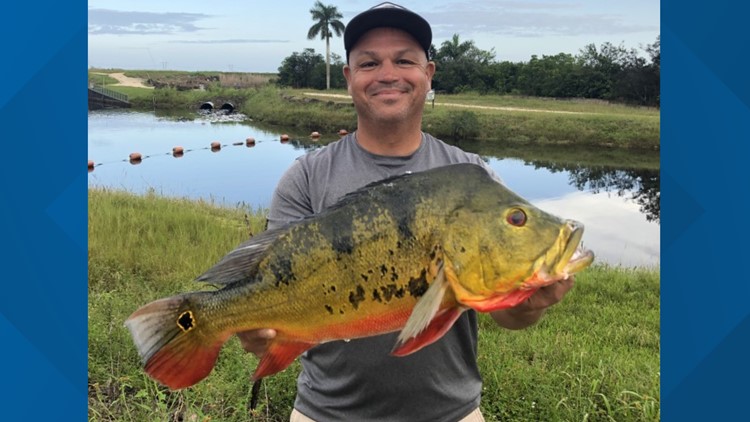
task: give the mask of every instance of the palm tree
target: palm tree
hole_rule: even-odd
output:
[[[309,29],[308,35],[308,39],[313,39],[320,34],[321,39],[326,39],[326,89],[330,89],[330,39],[335,31],[335,35],[340,37],[344,31],[344,25],[339,19],[343,17],[341,13],[337,10],[337,7],[332,5],[326,6],[319,0],[317,0],[314,6],[310,11],[312,18],[316,23]]]

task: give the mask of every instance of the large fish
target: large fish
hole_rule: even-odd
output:
[[[197,280],[227,285],[218,290],[187,293],[151,302],[134,312],[126,321],[148,374],[173,390],[191,386],[210,374],[224,341],[237,332],[261,328],[274,328],[277,333],[252,376],[256,380],[285,369],[297,356],[317,344],[333,340],[365,337],[401,330],[392,354],[399,356],[410,354],[439,339],[467,308],[487,312],[512,307],[524,301],[540,287],[556,282],[590,265],[594,255],[580,247],[583,225],[545,213],[494,180],[482,167],[472,164],[457,164],[383,180],[351,193],[323,212],[280,229],[269,230],[238,246]]]

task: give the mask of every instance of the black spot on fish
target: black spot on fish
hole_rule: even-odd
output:
[[[351,254],[354,248],[354,244],[352,236],[353,230],[353,215],[350,213],[342,213],[336,218],[327,220],[326,223],[319,226],[319,231],[330,243],[334,251],[343,254]]]
[[[388,271],[387,267],[383,264],[380,268],[381,276],[385,276],[386,275]]]
[[[369,281],[368,280],[368,276],[364,274],[360,274],[360,275],[365,282]]]
[[[397,288],[396,284],[388,284],[388,285],[380,287],[381,292],[385,302],[390,302],[390,301],[395,294],[397,289]]]
[[[288,258],[284,258],[280,257],[275,260],[269,264],[269,268],[271,272],[274,276],[276,281],[275,284],[277,288],[281,284],[289,285],[293,281],[297,278],[292,271],[292,261]]]
[[[378,302],[382,303],[382,299],[377,289],[373,289],[373,300]]]
[[[466,251],[466,249],[462,246],[460,250],[461,253],[465,253]]]
[[[179,317],[177,321],[178,327],[185,332],[189,331],[195,327],[195,321],[193,315],[191,311],[184,311]]]
[[[398,279],[398,275],[396,271],[395,267],[391,267],[391,281],[395,281]]]
[[[328,306],[326,303],[325,308],[329,313],[329,314],[333,315],[333,309],[329,304]]]
[[[393,250],[389,249],[388,251],[389,255],[393,256],[395,253]]]
[[[394,297],[396,298],[400,298],[404,297],[405,292],[404,288],[399,286],[395,284],[388,284],[388,285],[380,287],[381,292],[384,299],[386,303],[391,301]]]
[[[405,290],[402,286],[395,291],[395,297],[401,299],[399,298],[403,298],[405,294]]]
[[[349,301],[355,309],[358,309],[359,303],[363,301],[365,298],[365,292],[361,285],[358,285],[356,289],[356,293],[354,292],[350,292],[349,299]]]
[[[354,248],[354,243],[351,235],[345,235],[341,236],[334,237],[332,241],[332,245],[335,251],[340,253],[351,254]]]
[[[410,279],[407,286],[409,293],[412,297],[421,297],[427,290],[429,286],[426,279],[426,269],[423,269],[419,277]]]
[[[402,238],[409,239],[414,237],[413,233],[411,229],[411,225],[413,224],[413,215],[410,214],[406,217],[398,220],[398,230]]]
[[[337,286],[333,285],[328,289],[332,292],[335,293],[336,291],[336,287]]]

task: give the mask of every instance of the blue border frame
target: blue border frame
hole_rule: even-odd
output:
[[[744,265],[748,260],[748,208],[746,194],[749,177],[746,173],[750,146],[750,90],[747,67],[743,65],[747,51],[747,13],[736,4],[726,0],[688,3],[671,0],[662,2],[662,49],[664,59],[662,69],[662,220],[661,360],[662,416],[665,421],[701,420],[746,420],[747,380],[750,375],[748,340],[750,336],[750,284]]]
[[[746,13],[726,0],[703,2],[662,1],[662,43],[665,60],[662,71],[662,398],[662,416],[665,421],[700,420],[735,420],[745,416],[745,382],[750,374],[748,340],[750,336],[750,284],[743,264],[748,260],[748,208],[745,197],[750,140],[750,85],[744,63],[746,48]],[[0,295],[0,337],[4,346],[0,402],[7,420],[86,418],[87,404],[86,174],[84,170],[86,129],[84,86],[86,82],[86,13],[82,3],[46,2],[11,3],[2,17],[4,60],[0,100],[6,157],[0,169],[0,218],[5,246],[1,254],[3,291]]]
[[[77,2],[14,2],[8,4],[0,18],[4,53],[0,91],[0,117],[3,129],[4,160],[0,168],[0,221],[4,248],[0,255],[3,288],[0,294],[0,337],[3,347],[0,405],[3,420],[85,420],[87,413],[87,216],[87,173],[83,170],[86,159],[87,99],[84,88],[87,84],[86,59],[87,32],[85,7]]]

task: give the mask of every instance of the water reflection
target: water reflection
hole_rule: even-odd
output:
[[[163,195],[207,200],[223,205],[238,205],[261,209],[268,206],[274,188],[283,173],[298,156],[340,138],[337,133],[325,134],[319,140],[290,129],[212,119],[206,116],[190,119],[166,119],[150,113],[114,112],[89,112],[89,160],[93,160],[94,166],[89,165],[89,186],[118,188],[137,193],[152,191]],[[597,261],[618,265],[635,266],[659,264],[659,152],[594,151],[565,147],[504,145],[500,142],[464,143],[458,147],[482,156],[511,189],[542,209],[564,217],[579,220],[587,226],[583,241],[597,253]],[[129,153],[142,152],[142,164],[129,164]],[[282,132],[291,135],[288,142],[279,142]],[[244,141],[251,136],[258,141],[249,146]],[[211,145],[219,142],[222,148],[212,151]],[[181,154],[174,154],[177,146],[183,149]]]
[[[640,212],[645,215],[648,221],[660,223],[660,174],[658,170],[638,169],[619,169],[608,167],[590,167],[543,162],[534,162],[533,164],[536,168],[543,167],[555,172],[568,172],[571,185],[582,191],[589,191],[593,193],[607,192],[614,193],[621,197],[630,198],[640,206]]]
[[[621,151],[609,150],[593,152],[589,149],[567,146],[528,146],[522,147],[503,145],[502,143],[476,142],[457,145],[466,150],[490,157],[503,157],[520,159],[526,165],[538,170],[545,169],[552,173],[568,174],[568,184],[580,191],[588,191],[595,194],[602,192],[612,193],[637,203],[641,212],[649,222],[660,223],[660,186],[659,153],[655,151]]]

